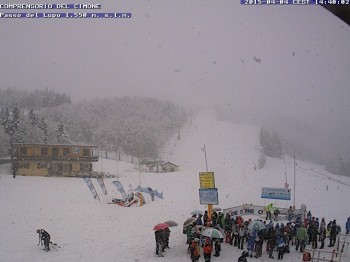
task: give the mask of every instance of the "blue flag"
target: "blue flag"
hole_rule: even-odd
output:
[[[102,177],[98,177],[97,180],[104,194],[107,195],[107,189],[106,188]]]
[[[163,192],[160,193],[156,190],[152,190],[152,188],[148,187],[147,188],[143,188],[139,186],[134,190],[137,191],[145,193],[149,193],[151,195],[152,201],[154,200],[154,196],[156,196],[161,199],[163,199]]]
[[[126,200],[127,196],[123,187],[119,181],[113,181],[112,183],[116,186],[118,190]]]
[[[90,190],[93,195],[94,199],[96,199],[97,198],[100,202],[100,199],[97,193],[91,180],[89,177],[83,177],[83,178]]]

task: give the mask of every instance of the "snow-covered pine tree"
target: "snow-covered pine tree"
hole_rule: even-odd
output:
[[[42,131],[44,135],[42,139],[44,140],[42,141],[46,144],[48,141],[48,136],[49,136],[47,123],[46,122],[45,117],[42,117],[40,123],[39,122],[39,127]]]
[[[20,124],[20,112],[17,104],[16,104],[13,110],[12,117],[10,123],[10,127],[11,131],[9,131],[13,134],[17,132]]]
[[[66,143],[67,143],[67,133],[66,133],[64,124],[62,120],[58,123],[56,131],[56,134],[57,142],[61,144]]]
[[[37,114],[36,115],[33,109],[30,109],[28,115],[29,121],[30,119],[30,124],[33,126],[37,126],[39,123],[39,118]]]
[[[10,112],[8,107],[4,108],[1,114],[1,123],[4,129],[5,133],[9,135],[10,133]]]

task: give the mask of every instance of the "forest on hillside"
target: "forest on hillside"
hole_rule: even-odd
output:
[[[32,98],[43,92],[38,90],[33,92],[16,90],[11,90],[7,97],[7,102],[1,105],[0,118],[1,123],[0,132],[0,138],[1,156],[9,155],[9,151],[12,143],[56,143],[63,144],[86,143],[100,146],[103,150],[116,151],[143,158],[154,158],[158,156],[158,152],[171,135],[177,132],[186,121],[187,117],[186,111],[172,102],[142,97],[128,97],[101,99],[80,102],[75,104],[71,103],[69,96],[57,93],[52,90],[44,90],[43,93],[50,94],[49,104],[38,98]],[[58,97],[66,98],[59,101]]]

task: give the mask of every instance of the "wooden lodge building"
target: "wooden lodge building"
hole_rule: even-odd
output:
[[[13,144],[11,158],[12,160],[13,170],[17,175],[32,176],[71,176],[73,177],[92,176],[92,162],[98,161],[99,155],[98,156],[99,151],[97,146],[89,145],[75,145],[53,144],[31,144]]]

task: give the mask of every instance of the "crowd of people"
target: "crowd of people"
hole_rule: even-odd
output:
[[[246,220],[240,216],[231,216],[228,212],[225,217],[222,212],[213,212],[210,218],[206,210],[203,215],[196,215],[196,220],[184,228],[184,232],[187,237],[188,250],[192,262],[198,261],[201,253],[199,249],[203,248],[204,262],[210,262],[212,253],[216,256],[220,256],[221,246],[222,243],[234,246],[238,249],[244,250],[238,261],[243,262],[247,261],[247,257],[254,258],[258,258],[262,256],[264,248],[268,254],[270,259],[274,259],[277,254],[277,260],[282,260],[285,254],[290,252],[291,245],[294,249],[303,253],[306,245],[311,245],[313,249],[321,249],[325,248],[327,237],[329,241],[328,247],[334,247],[337,236],[341,231],[341,228],[334,219],[327,224],[324,218],[315,218],[309,211],[304,219],[300,216],[295,217],[292,221],[292,216],[287,215],[287,219],[285,223],[277,221],[278,213],[273,213],[270,205],[267,220],[259,220],[262,225],[261,229],[255,229],[248,224],[255,222],[250,219]],[[201,233],[203,228],[213,227],[223,232],[223,238],[216,239],[202,236]],[[350,216],[346,223],[346,233],[349,234],[350,230]],[[271,220],[271,214],[274,214],[274,221]]]

